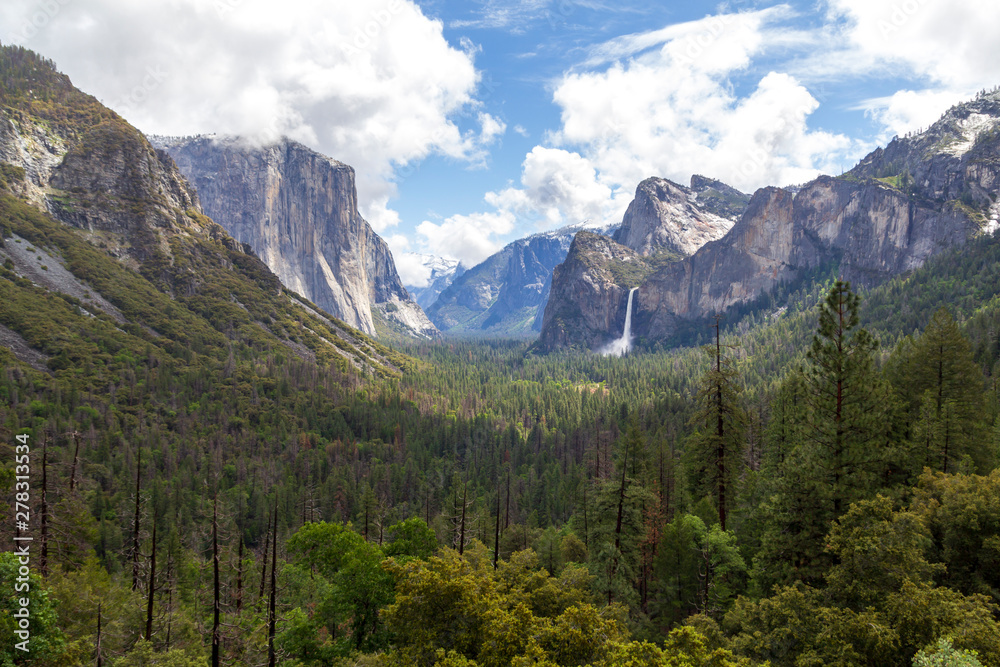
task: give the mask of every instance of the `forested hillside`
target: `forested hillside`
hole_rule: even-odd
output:
[[[616,358],[570,352],[539,357],[522,341],[423,342],[393,351],[323,314],[283,287],[260,261],[197,211],[172,211],[160,199],[100,200],[85,188],[47,193],[85,217],[98,208],[165,210],[168,222],[112,230],[74,225],[39,207],[26,169],[5,162],[0,202],[0,484],[4,497],[0,570],[0,663],[41,665],[712,665],[1000,665],[1000,493],[997,364],[1000,359],[1000,237],[983,236],[869,292],[856,292],[832,274],[780,289],[746,310],[699,332],[706,348],[665,349]],[[105,122],[145,150],[140,134],[78,91],[30,51],[0,50],[3,120],[17,127],[56,128],[77,156]],[[30,653],[16,649],[20,599],[15,537],[31,536]],[[30,527],[15,534],[15,503],[28,502]],[[30,448],[28,491],[16,464]]]

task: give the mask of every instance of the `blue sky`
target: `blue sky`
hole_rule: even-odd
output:
[[[952,104],[1000,82],[1000,7],[992,0],[858,0],[685,2],[607,2],[603,0],[294,0],[288,3],[254,0],[6,0],[0,7],[0,41],[24,44],[55,60],[79,87],[96,95],[145,132],[164,134],[241,133],[263,144],[285,134],[356,168],[361,212],[390,243],[405,281],[419,284],[423,269],[410,253],[433,253],[474,263],[514,238],[574,222],[619,222],[639,180],[654,175],[686,182],[694,172],[716,177],[749,192],[761,186],[801,183],[820,173],[838,173],[893,135],[926,126]]]

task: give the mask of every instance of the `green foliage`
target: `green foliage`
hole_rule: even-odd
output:
[[[931,581],[932,575],[944,569],[932,566],[926,559],[925,551],[930,544],[930,536],[919,516],[911,512],[894,512],[891,500],[879,494],[875,499],[856,503],[836,521],[827,538],[827,550],[836,555],[836,562],[826,573],[829,594],[842,603],[859,608],[874,605],[891,593],[900,590],[906,581]]]
[[[627,638],[620,607],[597,608],[589,602],[588,579],[581,567],[567,566],[557,580],[543,570],[537,570],[538,556],[530,551],[519,552],[494,572],[486,548],[474,541],[463,556],[448,548],[424,562],[415,560],[387,565],[397,579],[396,601],[386,609],[387,622],[397,641],[396,656],[402,663],[412,665],[463,664],[463,660],[494,666],[517,664],[526,658],[554,665],[585,665],[603,656],[609,642]]]
[[[978,651],[988,665],[1000,657],[1000,626],[994,616],[999,609],[984,596],[970,595],[936,585],[929,578],[942,570],[926,560],[927,531],[917,513],[893,511],[889,500],[881,497],[854,505],[832,529],[827,542],[838,561],[828,572],[828,589],[820,590],[800,584],[776,589],[770,597],[755,601],[740,597],[725,619],[724,626],[732,638],[730,646],[737,653],[778,665],[864,664],[866,660],[882,665],[909,665],[918,651],[934,644],[940,637],[952,637],[959,648]]]
[[[695,613],[721,617],[744,587],[747,567],[736,545],[735,535],[725,531],[717,524],[708,529],[700,518],[689,514],[679,516],[664,528],[654,563],[655,585],[653,606],[659,615],[671,625]]]
[[[739,399],[738,374],[730,358],[723,357],[718,341],[716,346],[706,346],[705,350],[713,363],[703,377],[696,398],[697,411],[691,418],[692,434],[687,443],[690,471],[687,477],[693,481],[693,496],[710,495],[715,500],[720,525],[725,531],[728,505],[736,495],[736,485],[743,460],[746,422],[747,418]]]
[[[650,275],[662,269],[668,264],[682,260],[682,255],[668,251],[662,251],[649,256],[633,256],[627,261],[606,261],[602,265],[610,274],[614,284],[627,289],[641,285]]]
[[[174,649],[162,652],[156,652],[152,643],[144,640],[140,639],[130,651],[120,658],[109,662],[112,667],[203,667],[208,664],[208,659],[203,655],[192,654],[180,649]]]
[[[385,641],[380,609],[391,603],[393,598],[392,578],[383,568],[384,555],[379,547],[366,541],[349,527],[322,522],[305,524],[288,540],[288,548],[292,561],[311,570],[328,583],[328,589],[319,605],[319,614],[330,635],[336,635],[338,626],[345,625],[350,628],[349,643],[343,642],[343,649],[370,650],[384,647]],[[311,620],[299,617],[286,640],[306,652],[298,657],[307,661],[315,658],[306,657],[326,649],[301,644],[298,638],[309,633],[307,629],[312,626]]]
[[[0,611],[0,664],[5,667],[17,664],[49,664],[58,662],[66,650],[66,640],[60,628],[57,615],[49,591],[34,565],[38,555],[34,547],[29,543],[28,565],[30,569],[26,576],[18,569],[24,565],[13,552],[0,552]],[[24,652],[16,646],[27,640],[21,648],[28,649]],[[25,632],[20,637],[16,632]]]
[[[23,182],[25,178],[24,168],[4,162],[0,162],[0,188],[5,189],[9,188],[12,183]],[[0,233],[0,247],[2,247],[4,237],[7,233]]]
[[[765,591],[774,583],[790,583],[797,578],[812,584],[821,581],[823,571],[832,564],[823,549],[823,538],[833,523],[851,504],[875,493],[885,482],[900,458],[892,431],[892,393],[875,366],[876,340],[864,329],[859,329],[859,300],[848,284],[837,281],[820,307],[819,324],[800,377],[790,378],[784,396],[780,424],[772,434],[778,438],[780,464],[773,481],[775,491],[766,508],[767,524],[756,569],[758,583]]]
[[[0,98],[7,107],[43,119],[65,132],[71,133],[106,119],[117,118],[116,114],[93,97],[85,94],[74,88],[68,77],[56,71],[54,63],[20,46],[0,46]]]
[[[979,593],[991,596],[994,603],[1000,603],[1000,470],[995,470],[987,476],[949,474],[928,471],[921,476],[915,489],[911,509],[927,527],[931,536],[931,543],[928,549],[928,560],[947,566],[945,572],[938,577],[940,582],[967,594]]]
[[[981,371],[973,361],[971,346],[946,308],[942,307],[934,315],[922,334],[915,339],[905,338],[898,344],[887,366],[887,373],[906,409],[908,430],[912,432],[912,459],[918,463],[918,469],[925,467],[944,470],[955,469],[965,458],[979,471],[989,470],[995,462],[988,444],[984,385]]]
[[[733,312],[720,344],[737,349],[725,363],[710,364],[697,348],[646,350],[622,359],[570,354],[535,356],[525,341],[409,342],[398,353],[321,314],[196,210],[163,212],[164,226],[147,237],[69,228],[7,193],[0,197],[2,247],[29,243],[53,274],[61,264],[76,278],[73,297],[31,283],[8,252],[0,273],[0,322],[18,345],[0,348],[0,448],[21,432],[48,446],[49,577],[32,584],[48,589],[51,623],[33,626],[33,640],[51,640],[48,663],[85,664],[92,661],[100,603],[104,664],[205,664],[213,587],[209,499],[218,491],[224,664],[263,664],[266,658],[267,543],[278,543],[277,644],[281,661],[291,665],[729,665],[771,660],[773,665],[903,665],[942,657],[998,664],[997,592],[1000,588],[1000,479],[995,471],[998,394],[984,376],[1000,369],[1000,240],[982,237],[870,292],[864,307],[826,265]],[[54,129],[75,160],[94,162],[149,148],[138,133],[29,51],[0,48],[0,97],[9,120]],[[55,192],[52,203],[72,210],[102,206],[138,229],[162,202],[151,192],[123,196],[135,172],[106,192]],[[611,276],[628,286],[674,259],[665,255],[615,265]],[[154,520],[158,536],[152,644],[135,641],[144,631]],[[138,582],[130,586],[132,530],[138,505]],[[676,340],[705,342],[704,322],[691,322]],[[0,164],[0,177],[12,193],[24,173]],[[880,175],[892,187],[905,188],[905,173],[899,165]],[[437,546],[458,538],[464,515],[465,555]],[[879,355],[873,335],[897,345],[892,356]],[[729,531],[717,524],[725,482]],[[498,568],[489,549],[498,522],[501,528]],[[11,471],[0,467],[0,488],[10,491]],[[753,557],[755,586],[746,587],[746,563]],[[948,302],[957,320],[938,312]]]
[[[933,650],[920,650],[913,659],[913,667],[983,667],[982,663],[977,659],[977,655],[974,651],[956,650],[948,639],[941,638]]]
[[[58,619],[58,627],[69,637],[89,648],[96,644],[98,609],[100,604],[102,626],[102,655],[109,656],[125,654],[134,641],[136,628],[142,627],[143,622],[144,602],[141,592],[130,590],[129,586],[119,578],[112,577],[96,558],[91,557],[79,569],[69,570],[60,568],[51,574],[48,580],[51,596]]]
[[[436,536],[422,519],[412,517],[388,527],[388,533],[390,537],[390,543],[384,547],[385,556],[409,556],[421,559],[426,559],[436,550],[438,545]]]

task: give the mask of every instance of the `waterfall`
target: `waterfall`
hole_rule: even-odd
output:
[[[617,356],[622,356],[630,351],[632,342],[631,325],[633,302],[634,295],[638,288],[635,287],[630,290],[627,305],[625,320],[621,337],[611,342],[601,350],[601,354]]]

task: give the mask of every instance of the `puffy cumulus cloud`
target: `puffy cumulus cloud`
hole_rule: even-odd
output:
[[[950,3],[933,0],[894,0],[890,2],[873,2],[869,0],[830,0],[830,14],[845,21],[844,33],[855,55],[855,62],[864,62],[869,71],[878,69],[924,79],[928,86],[922,90],[903,90],[891,96],[868,100],[865,106],[884,127],[886,136],[925,127],[936,119],[950,106],[967,98],[978,89],[994,87],[997,83],[995,65],[1000,59],[1000,42],[995,38],[1000,30],[1000,15],[993,0],[967,0],[960,3]]]
[[[425,287],[431,282],[433,268],[428,261],[430,256],[417,253],[411,251],[412,243],[408,237],[402,234],[394,234],[383,237],[390,248],[398,275],[404,285],[418,288]]]
[[[525,158],[519,187],[510,187],[498,192],[486,193],[485,201],[499,210],[509,212],[521,218],[534,218],[540,228],[549,229],[566,224],[580,223],[589,220],[599,224],[624,212],[620,198],[616,199],[612,188],[600,181],[598,172],[591,161],[577,153],[559,149],[536,146]]]
[[[603,183],[629,187],[653,174],[684,181],[693,172],[708,174],[749,192],[763,185],[798,183],[838,164],[837,155],[853,148],[847,137],[809,129],[807,118],[819,105],[806,88],[790,75],[773,72],[763,77],[751,94],[741,99],[735,95],[730,77],[740,73],[769,46],[802,42],[803,35],[771,25],[789,16],[786,6],[761,11],[715,16],[650,33],[622,38],[596,49],[591,64],[633,53],[637,54],[616,60],[604,69],[568,73],[557,83],[553,99],[562,109],[562,129],[551,137],[557,145],[575,146],[589,161],[600,166]]]
[[[762,77],[748,95],[738,97],[731,80],[745,71],[768,47],[790,48],[810,43],[810,35],[785,27],[774,27],[792,16],[790,8],[783,5],[761,11],[715,16],[646,33],[624,36],[595,47],[579,67],[565,73],[554,85],[553,100],[561,109],[561,127],[525,156],[519,182],[484,196],[493,212],[449,218],[442,226],[426,222],[419,229],[423,247],[444,254],[437,244],[470,243],[483,254],[498,246],[506,225],[483,224],[487,220],[529,222],[546,229],[587,221],[599,224],[620,221],[638,183],[649,176],[664,176],[683,182],[694,172],[713,176],[749,192],[763,185],[800,183],[839,166],[841,153],[859,150],[847,137],[809,129],[808,117],[820,104],[792,75],[772,72]]]
[[[442,36],[442,24],[425,16],[414,0],[298,0],[292,4],[264,0],[89,0],[85,3],[68,0],[5,0],[0,6],[0,40],[19,43],[50,57],[83,89],[99,97],[144,131],[163,134],[239,133],[267,142],[285,134],[356,167],[360,202],[374,227],[381,230],[397,221],[386,205],[393,193],[392,169],[436,152],[460,159],[482,160],[482,145],[503,133],[502,123],[487,114],[480,115],[481,133],[461,132],[451,118],[457,112],[475,108],[474,96],[478,80],[473,48],[455,49]]]
[[[466,266],[474,266],[501,248],[516,225],[524,232],[523,225],[533,221],[537,228],[550,229],[565,225],[590,221],[596,225],[620,220],[631,198],[631,191],[616,189],[601,181],[599,172],[587,158],[577,153],[561,149],[536,146],[525,158],[519,186],[511,186],[497,192],[487,192],[483,200],[495,210],[489,212],[452,216],[439,223],[425,221],[417,227],[420,249],[431,254],[459,260]],[[420,285],[421,268],[412,266],[413,284]]]
[[[466,266],[473,267],[503,247],[498,238],[510,233],[514,229],[515,217],[511,211],[501,210],[496,212],[478,213],[467,215],[453,215],[439,223],[424,221],[418,225],[417,232],[422,238],[424,248],[435,255],[461,261]]]
[[[432,273],[432,268],[425,263],[426,256],[414,253],[404,252],[402,253],[393,253],[394,262],[401,281],[404,285],[419,288],[425,287],[430,284]]]
[[[925,129],[938,120],[944,111],[957,102],[965,99],[969,96],[949,90],[925,90],[919,91],[903,90],[883,98],[875,98],[864,101],[858,108],[866,111],[876,119],[884,129],[883,134],[880,138],[880,143],[884,143],[895,135],[904,135],[909,132]]]
[[[1000,59],[1000,42],[995,38],[1000,30],[1000,14],[993,0],[964,0],[958,4],[935,0],[899,0],[876,2],[869,0],[830,0],[830,12],[848,20],[847,35],[854,48],[883,63],[902,65],[943,85],[954,88],[974,89],[996,84],[995,65]]]

